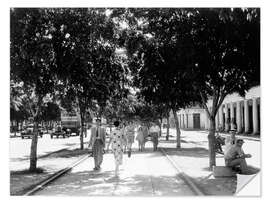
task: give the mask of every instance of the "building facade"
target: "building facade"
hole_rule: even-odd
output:
[[[260,134],[260,86],[257,86],[250,89],[244,97],[242,97],[235,93],[227,96],[220,107],[216,116],[216,130],[228,131],[235,127],[238,133],[255,134]],[[210,121],[204,109],[199,107],[193,107],[191,108],[183,109],[178,112],[178,117],[181,129],[209,129],[210,125]],[[207,104],[208,107],[211,111],[211,105],[212,101],[210,99]]]

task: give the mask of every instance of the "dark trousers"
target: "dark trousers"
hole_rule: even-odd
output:
[[[238,158],[236,159],[235,159],[231,160],[233,159],[225,160],[225,162],[226,166],[231,167],[240,166],[240,169],[243,174],[244,172],[244,174],[249,172],[247,164],[245,158]]]
[[[158,133],[151,133],[152,140],[153,144],[154,151],[157,151],[158,141]]]
[[[101,163],[102,165],[103,157],[103,144],[102,140],[98,139],[96,140],[95,141],[93,147],[93,155],[94,159],[95,167],[100,167]]]

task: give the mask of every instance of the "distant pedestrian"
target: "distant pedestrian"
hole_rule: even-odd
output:
[[[137,133],[136,140],[138,141],[138,145],[139,151],[143,151],[144,147],[144,142],[143,127],[141,126],[139,126]]]
[[[122,129],[124,136],[124,138],[123,143],[124,141],[123,145],[123,149],[124,153],[127,151],[127,142],[128,142],[126,133],[125,132],[126,127],[125,123],[123,123],[120,125],[121,131]]]
[[[145,123],[142,127],[142,131],[144,139],[143,146],[143,148],[145,148],[145,144],[149,135],[149,130],[147,125]]]
[[[159,136],[160,130],[159,126],[155,123],[153,121],[152,125],[149,130],[150,135],[152,139],[154,151],[157,151],[158,142],[158,138]]]
[[[100,119],[96,119],[96,126],[93,126],[91,129],[91,135],[89,143],[89,147],[92,148],[92,151],[94,159],[94,166],[95,164],[94,170],[99,170],[103,160],[103,153],[105,145],[105,128],[101,127],[101,121]]]
[[[131,155],[132,149],[132,144],[134,143],[135,137],[135,127],[133,123],[131,122],[129,122],[125,129],[125,133],[127,138],[127,143],[128,157],[132,156]]]
[[[117,177],[119,173],[119,164],[120,166],[123,162],[123,151],[124,142],[124,138],[125,140],[123,131],[119,125],[119,121],[115,121],[114,124],[116,128],[112,131],[110,135],[110,139],[108,144],[107,147],[107,151],[109,151],[109,147],[112,142],[112,150],[114,155],[115,163],[115,176]]]

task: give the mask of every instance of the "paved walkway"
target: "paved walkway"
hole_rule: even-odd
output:
[[[95,172],[92,170],[93,166],[93,158],[90,158],[81,164],[75,167],[72,171],[37,193],[34,195],[71,196],[117,196],[173,196],[194,195],[194,194],[182,179],[178,175],[178,173],[166,158],[162,154],[161,152],[154,152],[148,148],[145,152],[134,152],[129,159],[125,153],[124,161],[119,178],[114,178],[114,160],[112,154],[105,154],[101,172]]]
[[[147,148],[145,152],[138,152],[138,146],[135,141],[133,148],[134,152],[129,159],[126,153],[119,180],[114,178],[114,160],[111,154],[105,154],[101,172],[95,172],[92,170],[93,166],[93,158],[88,159],[64,176],[59,179],[35,195],[68,196],[162,196],[171,196],[194,195],[193,193],[181,178],[176,170],[160,152],[153,152],[153,147],[151,142],[146,143]],[[189,176],[198,187],[207,195],[233,195],[236,189],[236,178],[214,178],[208,167],[209,161],[207,134],[200,131],[181,131],[181,149],[176,149],[176,143],[175,130],[170,130],[171,137],[168,142],[163,135],[160,139],[159,147],[165,148],[165,150],[175,162],[177,166]],[[79,155],[85,153],[75,150],[59,152],[39,161],[39,166],[46,167],[51,166],[56,169],[65,165],[60,160],[66,163],[70,162]],[[244,152],[252,154],[252,158],[248,159],[248,163],[260,169],[260,142],[252,140],[246,140],[244,147]],[[18,181],[13,181],[15,185],[23,183],[30,174],[20,175],[12,175],[12,180],[18,179]],[[224,165],[224,159],[223,155],[218,154],[216,159],[217,165]],[[31,176],[32,179],[39,179],[35,177],[43,174],[36,174],[36,176]]]

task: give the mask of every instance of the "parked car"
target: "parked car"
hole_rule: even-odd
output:
[[[64,138],[69,137],[69,134],[65,132],[67,131],[63,130],[61,125],[57,125],[53,130],[53,131],[50,136],[51,136],[51,140],[53,137],[59,138],[60,137]]]
[[[20,135],[21,133],[21,137],[22,139],[26,138],[30,138],[28,139],[32,138],[32,137],[34,134],[34,125],[32,124],[28,124],[30,125],[25,126],[21,132]],[[42,138],[43,136],[43,132],[41,126],[39,126],[38,129],[38,137]]]
[[[65,133],[69,136],[78,136],[79,134],[79,128],[75,127],[70,127],[66,128],[68,127],[63,127],[62,130],[66,132]]]

